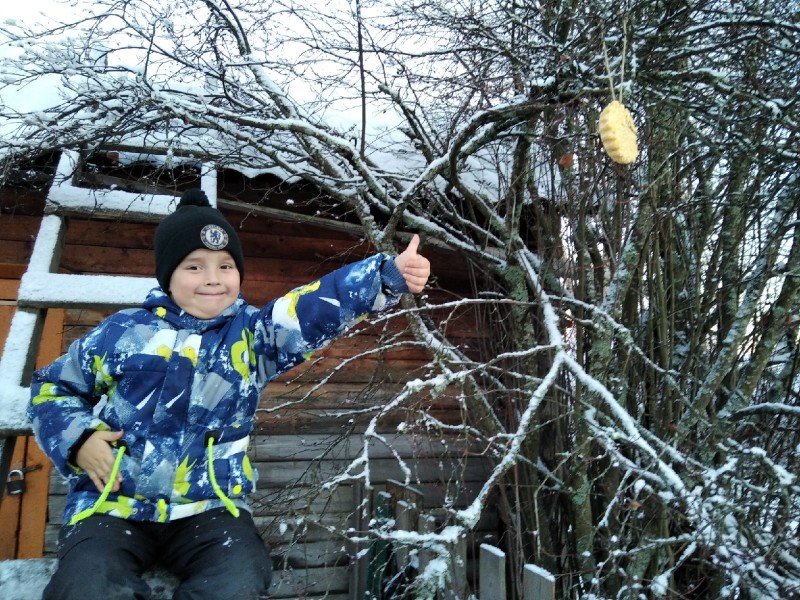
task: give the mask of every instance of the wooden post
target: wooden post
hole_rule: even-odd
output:
[[[386,491],[391,495],[394,506],[395,529],[406,531],[418,531],[420,510],[423,506],[424,497],[421,491],[394,480],[386,480]],[[393,547],[396,572],[404,572],[410,561],[410,551],[406,544],[395,543]]]
[[[389,543],[384,540],[376,539],[370,543],[369,557],[366,586],[365,598],[378,600],[381,596],[381,589],[385,572],[389,557]],[[385,492],[378,492],[374,498],[374,517],[378,528],[387,522],[390,517],[390,506],[391,496]]]
[[[0,448],[0,505],[3,498],[16,436],[30,433],[25,412],[27,405],[27,389],[33,371],[46,316],[46,309],[25,307],[24,303],[20,303],[15,312],[10,325],[0,361],[0,378],[3,382],[3,387],[0,391],[0,404],[3,408],[3,417],[0,421],[0,437],[2,441]],[[42,219],[26,273],[21,280],[18,297],[23,295],[22,290],[30,271],[48,273],[56,270],[60,260],[64,237],[63,220],[56,216],[48,215]]]
[[[462,535],[451,545],[450,560],[450,577],[449,588],[443,591],[440,595],[441,600],[466,600],[469,595],[469,588],[467,580],[466,570],[467,554],[466,535]]]
[[[555,593],[555,578],[546,570],[531,564],[526,564],[523,573],[523,596],[524,600],[553,600]]]
[[[351,600],[362,600],[365,596],[369,557],[369,550],[367,544],[356,542],[352,544],[351,553],[353,557],[351,566],[350,591],[349,596]],[[353,526],[357,536],[363,536],[367,530],[371,507],[367,501],[365,506],[364,483],[359,480],[353,484]]]
[[[395,529],[399,531],[416,531],[419,519],[418,512],[415,505],[404,500],[400,500],[395,503],[394,511],[395,519]],[[398,573],[403,572],[409,564],[411,559],[411,551],[407,543],[393,542],[394,567]]]
[[[424,503],[424,496],[421,491],[413,487],[391,479],[386,480],[386,490],[392,497],[394,501],[404,501],[415,508],[418,514]]]
[[[421,534],[432,533],[436,531],[436,519],[431,515],[421,515],[418,520],[418,530]],[[423,573],[432,559],[432,553],[429,549],[421,548],[419,556],[419,565],[418,569],[419,573]]]
[[[479,600],[506,600],[506,588],[505,553],[501,550],[493,546],[486,544],[481,544],[480,548],[479,567]]]
[[[419,515],[424,498],[421,491],[390,478],[386,483],[386,490],[392,497],[395,527],[399,531],[417,531],[419,526]],[[411,553],[407,545],[397,542],[391,547],[394,554],[394,566],[398,573],[402,573],[409,564]]]
[[[6,482],[8,478],[13,455],[16,443],[16,435],[9,435],[4,437],[0,437],[0,505],[2,505],[2,499],[5,494],[5,490]]]
[[[16,436],[30,434],[30,427],[25,413],[27,405],[28,387],[34,366],[45,318],[45,311],[17,308],[11,323],[0,361],[0,379],[4,380],[0,393],[0,405],[3,409],[0,419],[0,439],[2,443],[0,450],[0,505],[5,493],[5,486],[14,450]]]

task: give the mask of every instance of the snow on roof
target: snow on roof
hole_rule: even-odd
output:
[[[104,211],[125,214],[128,218],[145,217],[155,217],[162,218],[172,212],[177,204],[178,198],[174,196],[131,192],[121,190],[80,188],[72,185],[72,177],[78,168],[79,156],[76,151],[64,151],[61,156],[54,179],[47,198],[47,205],[52,208],[69,208],[77,211],[94,213]],[[216,207],[217,199],[216,168],[208,162],[201,165],[201,187],[208,197],[211,204]],[[133,153],[120,153],[120,160],[134,162],[141,160],[141,156]],[[165,156],[153,154],[153,160],[164,160]]]

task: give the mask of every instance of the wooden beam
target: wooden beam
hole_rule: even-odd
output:
[[[310,215],[301,214],[282,209],[219,198],[218,203],[218,208],[223,208],[251,214],[266,216],[275,220],[313,225],[326,229],[344,232],[357,236],[363,236],[364,232],[363,226]]]
[[[140,306],[150,289],[158,285],[154,278],[105,275],[78,275],[51,273],[34,273],[29,271],[22,279],[19,291],[18,301],[19,307],[34,308],[59,307],[64,308],[118,308]]]
[[[46,311],[19,307],[14,314],[0,361],[0,378],[4,382],[0,389],[0,437],[20,434],[27,435],[31,430],[26,414],[27,401],[29,393],[27,387],[34,368]],[[5,479],[5,475],[0,472],[0,479]]]

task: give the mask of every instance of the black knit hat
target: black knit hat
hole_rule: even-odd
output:
[[[173,272],[186,256],[197,249],[224,250],[228,251],[234,260],[240,275],[240,282],[244,277],[244,257],[240,241],[234,228],[217,209],[212,207],[205,193],[199,189],[190,189],[183,194],[175,212],[166,217],[157,227],[155,235],[155,253],[156,275],[159,284],[164,291],[169,291],[169,284]]]

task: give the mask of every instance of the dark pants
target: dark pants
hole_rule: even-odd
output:
[[[271,579],[271,565],[268,551],[249,513],[242,511],[239,517],[234,517],[225,509],[218,509],[168,523],[140,523],[103,515],[94,515],[72,526],[65,525],[59,535],[58,568],[44,592],[43,600],[83,600],[90,598],[109,600],[147,600],[150,596],[149,586],[140,576],[151,566],[159,566],[175,574],[181,583],[173,596],[174,600],[232,599],[251,600],[266,598]]]

